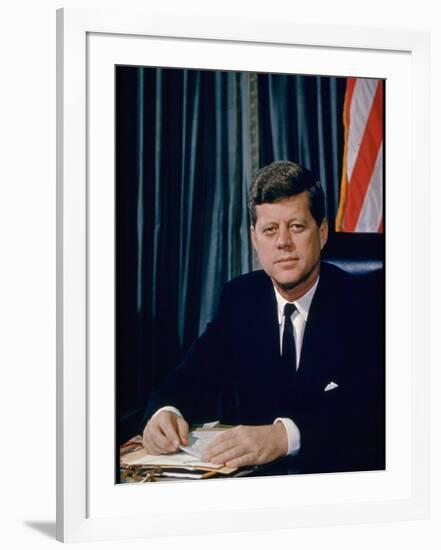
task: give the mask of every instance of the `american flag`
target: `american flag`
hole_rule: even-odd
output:
[[[382,80],[361,78],[348,78],[343,113],[345,136],[343,163],[339,206],[336,222],[336,230],[347,232],[383,232],[383,138],[384,134],[383,115],[383,94],[384,84]]]

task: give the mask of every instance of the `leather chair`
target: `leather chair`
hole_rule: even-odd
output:
[[[333,233],[329,235],[328,241],[322,252],[322,257],[323,261],[333,264],[351,273],[358,275],[367,275],[384,269],[385,250],[384,235],[380,234],[366,233]]]

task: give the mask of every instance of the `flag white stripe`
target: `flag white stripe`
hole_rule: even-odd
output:
[[[348,184],[350,184],[353,169],[356,161],[363,136],[374,98],[378,83],[378,79],[357,79],[355,84],[350,107],[350,123],[348,133],[347,166],[347,170]]]
[[[377,157],[374,169],[365,197],[357,224],[354,232],[377,232],[381,221],[383,210],[382,173],[383,175],[383,146],[381,144]]]

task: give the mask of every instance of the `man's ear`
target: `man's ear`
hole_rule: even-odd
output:
[[[323,220],[319,228],[319,234],[321,246],[321,250],[322,250],[326,243],[328,239],[328,231],[329,231],[327,219],[323,217]]]
[[[250,231],[251,239],[253,247],[256,251],[257,253],[256,240],[256,235],[255,226],[251,225],[250,227]]]

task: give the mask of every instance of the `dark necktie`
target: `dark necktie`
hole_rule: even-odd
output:
[[[293,329],[293,325],[291,319],[292,314],[296,311],[296,306],[291,303],[286,303],[284,309],[284,326],[282,344],[282,361],[288,368],[293,369],[294,374],[296,371],[296,349],[294,336]]]

